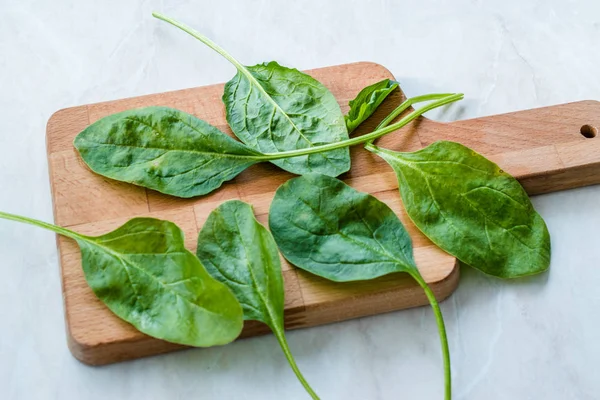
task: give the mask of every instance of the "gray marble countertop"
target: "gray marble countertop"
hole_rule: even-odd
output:
[[[600,1],[519,0],[391,1],[167,1],[1,0],[0,13],[0,209],[48,221],[53,220],[45,148],[45,124],[51,113],[63,107],[228,81],[235,71],[225,60],[182,33],[150,17],[153,10],[162,11],[203,31],[247,64],[275,59],[286,65],[304,69],[364,60],[382,63],[394,73],[408,96],[437,91],[462,91],[467,97],[461,104],[429,117],[451,120],[600,97]],[[553,255],[551,273],[514,282],[503,282],[464,268],[457,292],[442,304],[450,341],[455,399],[599,399],[600,267],[600,186],[535,197],[534,202],[552,234]],[[71,356],[66,346],[56,248],[53,234],[33,227],[0,220],[0,399],[307,399],[272,337],[260,337],[219,348],[187,351],[99,368],[84,366]],[[443,382],[440,350],[434,318],[429,308],[425,307],[288,333],[290,345],[304,374],[323,399],[442,399]]]

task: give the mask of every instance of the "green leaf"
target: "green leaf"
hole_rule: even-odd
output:
[[[197,255],[212,276],[229,287],[241,303],[244,311],[244,319],[260,321],[269,326],[277,338],[291,366],[301,382],[313,398],[317,398],[301,374],[292,356],[285,338],[284,329],[284,288],[280,260],[275,241],[267,229],[256,220],[251,205],[238,200],[231,200],[223,203],[210,214],[198,237]]]
[[[185,248],[183,232],[172,222],[148,218],[134,218],[110,233],[95,237],[85,236],[72,231],[36,220],[0,212],[0,217],[30,224],[45,228],[74,239],[81,249],[83,269],[87,282],[98,298],[116,315],[136,327],[139,331],[156,338],[184,345],[202,347],[227,344],[237,338],[243,326],[242,308],[230,290],[224,285],[211,277],[197,258]]]
[[[399,187],[406,211],[417,227],[431,240],[445,251],[456,257],[462,262],[491,275],[503,278],[512,278],[534,274],[547,270],[550,262],[550,236],[544,221],[534,209],[526,192],[515,178],[503,171],[495,164],[474,151],[460,144],[446,141],[438,141],[421,150],[411,153],[394,152],[370,145],[366,148],[380,156],[391,165],[398,177]]]
[[[287,181],[277,190],[270,209],[269,226],[278,245],[284,256],[293,264],[312,273],[334,281],[340,282],[362,280],[367,280],[395,272],[418,273],[413,259],[411,239],[399,219],[387,205],[369,194],[357,191],[338,179],[316,174],[310,174]]]
[[[305,148],[342,141],[349,138],[343,115],[336,100],[329,90],[315,79],[295,69],[283,67],[275,61],[248,67],[237,64],[238,72],[234,78],[226,84],[223,98],[226,108],[228,122],[234,134],[249,146],[263,153],[272,153]],[[333,151],[271,161],[283,169],[296,174],[315,172],[336,176],[349,170],[350,166],[350,157],[348,148],[342,148]]]
[[[389,94],[399,87],[399,83],[388,79],[385,79],[372,85],[368,86],[361,90],[355,99],[349,102],[350,109],[345,117],[346,124],[348,132],[352,132],[363,122],[369,117],[370,117]]]
[[[131,183],[172,195],[186,198],[206,194],[219,187],[224,182],[232,179],[245,169],[261,160],[261,154],[228,136],[214,127],[191,115],[178,110],[164,107],[148,107],[121,112],[105,117],[89,126],[76,137],[74,145],[88,166],[95,172],[113,179]]]
[[[198,237],[197,255],[212,276],[229,286],[242,305],[244,312],[244,319],[261,321],[274,330],[278,327],[283,327],[284,291],[280,260],[276,245],[270,233],[255,218],[250,205],[238,200],[232,200],[223,203],[210,213]]]
[[[280,249],[286,258],[296,266],[319,276],[338,282],[344,282],[371,279],[394,272],[405,272],[411,275],[424,290],[436,317],[444,361],[445,385],[445,399],[451,399],[451,375],[449,351],[444,321],[435,296],[420,274],[414,261],[411,240],[402,223],[388,206],[369,194],[357,191],[336,178],[315,174],[311,174],[289,180],[278,189],[270,208],[269,226]]]

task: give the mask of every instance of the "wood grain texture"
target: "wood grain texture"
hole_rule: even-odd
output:
[[[86,234],[100,234],[110,231],[134,216],[149,216],[175,221],[186,233],[186,247],[195,252],[196,237],[210,211],[225,200],[237,198],[253,204],[258,220],[266,224],[269,205],[278,186],[293,176],[268,163],[253,166],[215,192],[201,198],[179,199],[96,175],[87,168],[73,149],[72,142],[75,136],[89,124],[107,115],[132,108],[156,105],[178,108],[202,118],[230,135],[221,101],[223,84],[58,110],[47,123],[47,144],[55,223]],[[399,132],[393,133],[379,140],[378,145],[394,150],[417,150],[437,140],[454,140],[471,147],[489,157],[518,178],[530,194],[543,193],[600,182],[600,143],[595,139],[585,138],[580,132],[581,126],[587,124],[600,127],[600,106],[598,102],[589,101],[450,123],[438,123],[421,117]],[[285,320],[287,329],[301,328],[428,304],[422,290],[405,274],[393,274],[368,282],[334,283],[296,269],[282,258],[286,291]],[[89,364],[103,364],[172,351],[183,347],[148,337],[115,316],[96,298],[84,280],[78,248],[70,239],[58,238],[69,348],[78,359]],[[456,260],[436,247],[416,229],[404,211],[398,194],[396,177],[384,161],[358,146],[352,149],[352,170],[340,177],[356,189],[369,192],[388,204],[400,217],[412,237],[417,265],[439,300],[447,298],[458,285],[459,269]],[[307,71],[332,91],[345,113],[349,102],[365,86],[392,76],[383,66],[371,63],[356,63]],[[398,90],[352,136],[370,132],[382,118],[405,98]],[[245,325],[242,337],[268,333],[266,326],[250,321]]]

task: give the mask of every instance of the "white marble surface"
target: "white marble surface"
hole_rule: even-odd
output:
[[[395,73],[407,95],[415,95],[433,91],[464,91],[467,99],[459,106],[433,116],[447,120],[491,114],[584,99],[600,99],[600,3],[595,0],[411,1],[230,1],[56,0],[52,1],[0,0],[0,209],[46,220],[52,220],[44,137],[46,121],[53,111],[68,106],[227,81],[234,71],[225,61],[187,36],[150,17],[151,10],[160,10],[201,29],[247,64],[274,59],[300,69],[364,60],[379,62]],[[551,273],[517,282],[501,282],[464,268],[458,291],[442,305],[447,324],[453,363],[455,399],[598,399],[600,395],[599,285],[600,186],[535,197],[534,202],[549,225],[553,248]],[[188,351],[100,368],[86,367],[72,358],[66,347],[55,241],[51,232],[0,220],[0,399],[307,399],[271,336],[248,340],[221,348]],[[300,367],[323,399],[442,399],[441,357],[433,315],[427,307],[289,333],[289,340]]]

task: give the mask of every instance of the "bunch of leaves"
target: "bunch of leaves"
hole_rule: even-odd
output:
[[[397,152],[373,145],[373,140],[399,129],[431,109],[459,100],[463,94],[435,94],[409,98],[387,116],[373,132],[349,139],[349,133],[366,120],[398,85],[388,79],[364,88],[350,104],[350,111],[344,117],[331,93],[321,83],[301,72],[272,62],[246,67],[199,32],[159,14],[154,14],[202,41],[230,61],[238,72],[226,85],[223,99],[230,128],[242,142],[238,142],[202,120],[178,110],[162,107],[149,107],[110,115],[91,125],[78,135],[74,144],[85,162],[97,173],[183,198],[207,194],[255,163],[268,161],[287,171],[303,176],[288,181],[277,190],[269,218],[272,235],[256,221],[250,205],[239,201],[226,202],[211,213],[198,238],[197,258],[184,247],[182,231],[171,222],[137,217],[109,234],[93,237],[32,219],[0,212],[0,217],[39,226],[75,240],[81,249],[84,275],[91,288],[113,313],[150,336],[180,344],[203,347],[229,343],[240,334],[244,320],[259,320],[271,328],[298,379],[313,398],[318,398],[299,371],[285,338],[283,320],[284,288],[277,246],[291,263],[314,274],[338,282],[373,279],[390,273],[407,272],[423,289],[434,311],[443,349],[446,399],[451,396],[449,352],[443,319],[437,302],[414,262],[410,237],[396,215],[383,203],[368,194],[359,192],[335,178],[350,168],[349,145],[366,144],[365,148],[383,158],[396,172],[404,207],[415,225],[438,246],[466,264],[496,277],[513,278],[538,273],[547,269],[551,258],[549,232],[518,181],[481,155],[457,143],[441,141],[413,153]],[[430,102],[394,121],[411,107],[421,102]]]
[[[366,143],[400,128],[429,109],[441,106],[462,98],[461,94],[435,94],[408,99],[405,103],[410,104],[425,101],[433,101],[424,109],[416,110],[411,117],[365,135],[350,139],[348,133],[370,116],[381,103],[398,85],[387,78],[362,90],[350,104],[350,110],[345,118],[331,92],[317,80],[299,71],[271,62],[249,67],[244,66],[219,46],[196,31],[165,16],[155,13],[156,17],[173,24],[209,46],[231,62],[238,71],[234,78],[226,84],[223,97],[227,120],[233,132],[243,143],[236,141],[210,124],[182,111],[164,107],[149,107],[125,111],[105,117],[87,127],[76,137],[74,144],[85,163],[95,172],[110,178],[139,185],[170,195],[186,198],[208,194],[255,163],[268,161],[294,174],[319,173],[336,177],[350,169],[349,146]]]

